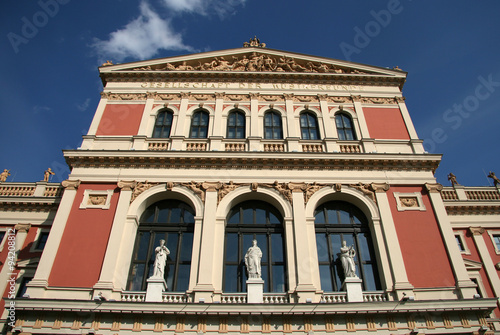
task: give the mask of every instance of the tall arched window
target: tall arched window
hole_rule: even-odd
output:
[[[283,137],[282,125],[281,116],[278,112],[272,110],[265,113],[264,120],[264,139],[282,139]]]
[[[148,207],[141,217],[134,248],[127,286],[127,290],[134,291],[145,291],[147,287],[147,280],[153,273],[153,266],[155,258],[155,248],[159,246],[161,239],[165,240],[165,246],[171,251],[167,259],[164,278],[167,283],[168,291],[183,292],[188,289],[194,228],[194,212],[190,206],[178,200],[163,200]]]
[[[232,139],[245,139],[245,114],[242,112],[237,110],[229,113],[227,121],[227,138]]]
[[[300,124],[302,139],[307,140],[315,140],[319,139],[319,131],[318,124],[316,116],[312,113],[307,111],[300,114]]]
[[[158,113],[156,118],[155,125],[152,137],[155,138],[166,138],[170,137],[171,130],[173,117],[173,113],[172,111],[167,109],[168,110],[162,110]]]
[[[340,112],[336,114],[335,119],[337,130],[339,140],[356,140],[356,136],[353,125],[353,122],[351,118],[348,114]]]
[[[208,135],[209,113],[203,110],[200,110],[195,112],[192,117],[191,122],[190,138],[207,138]]]
[[[232,208],[227,217],[226,226],[224,256],[224,281],[223,286],[225,292],[246,292],[246,285],[247,275],[244,260],[245,254],[255,238],[262,252],[261,267],[262,278],[264,282],[264,292],[287,292],[286,263],[284,249],[284,238],[283,219],[281,215],[275,208],[264,202],[252,200],[241,203]]]
[[[380,289],[380,284],[374,252],[367,220],[364,214],[356,207],[349,203],[341,201],[332,201],[324,204],[317,208],[315,212],[315,226],[321,285],[322,291],[340,291],[344,280],[344,274],[342,265],[340,259],[340,249],[342,245],[342,241],[346,241],[347,246],[353,246],[356,252],[355,262],[357,275],[363,280],[363,286],[364,290],[371,291]]]

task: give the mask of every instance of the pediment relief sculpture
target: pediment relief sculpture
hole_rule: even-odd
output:
[[[315,73],[357,74],[366,74],[368,73],[356,69],[318,62],[297,59],[286,55],[281,56],[277,56],[256,52],[241,55],[217,56],[210,59],[186,61],[182,61],[137,67],[131,69],[134,71],[227,71],[270,72],[292,72]]]

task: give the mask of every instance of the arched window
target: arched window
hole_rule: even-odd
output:
[[[313,113],[309,112],[303,112],[300,116],[300,124],[302,139],[307,140],[315,140],[319,139],[319,131],[317,119],[315,115]]]
[[[165,245],[170,251],[167,260],[164,274],[164,278],[167,283],[168,291],[183,292],[188,289],[194,228],[194,212],[190,206],[178,200],[163,200],[148,207],[141,217],[134,248],[127,286],[127,290],[134,291],[145,291],[147,287],[147,280],[153,273],[153,266],[155,258],[155,248],[159,246],[161,239],[165,240]]]
[[[170,137],[171,130],[173,117],[173,112],[170,110],[161,110],[157,115],[155,123],[155,125],[152,137],[155,138],[166,138]]]
[[[341,201],[332,201],[324,204],[317,208],[315,212],[315,226],[321,285],[322,291],[340,291],[344,280],[344,273],[340,258],[340,249],[344,240],[348,246],[353,246],[356,252],[355,260],[356,268],[356,273],[363,281],[363,286],[364,290],[371,291],[380,289],[380,284],[374,252],[367,220],[364,214],[356,207],[349,203]]]
[[[208,135],[209,113],[203,110],[201,110],[196,112],[192,115],[191,123],[190,138],[207,138]]]
[[[278,112],[272,110],[265,113],[264,120],[264,139],[282,139],[283,137],[282,125],[281,116]]]
[[[349,115],[345,113],[337,113],[335,117],[335,119],[337,130],[339,140],[356,140],[356,136],[353,125],[353,122]]]
[[[227,121],[227,138],[232,139],[245,139],[245,114],[240,111],[233,111],[229,113]]]
[[[257,240],[258,246],[261,250],[263,255],[261,261],[261,271],[265,292],[283,292],[287,291],[286,263],[284,255],[284,240],[283,219],[280,213],[273,207],[262,201],[247,201],[234,206],[227,216],[225,237],[224,260],[224,280],[223,287],[225,292],[246,292],[246,284],[247,276],[244,259],[245,255],[253,240]]]

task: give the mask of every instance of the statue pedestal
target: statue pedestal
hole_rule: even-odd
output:
[[[247,303],[263,303],[263,291],[264,281],[260,278],[256,278],[254,279],[249,279],[246,281],[247,287]]]
[[[350,302],[363,302],[362,284],[362,280],[360,278],[356,277],[346,277],[341,288],[347,292],[347,301]]]
[[[145,301],[148,302],[162,302],[162,293],[167,290],[167,285],[164,279],[160,278],[150,277],[147,281],[147,288]]]

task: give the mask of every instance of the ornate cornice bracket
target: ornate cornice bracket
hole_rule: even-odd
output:
[[[440,193],[443,188],[443,186],[441,184],[437,183],[432,184],[430,183],[426,183],[425,186],[428,192],[431,193]]]
[[[481,227],[469,227],[469,231],[471,234],[472,235],[481,235],[485,232],[485,228]]]
[[[76,190],[79,186],[81,183],[81,181],[79,180],[65,180],[60,184],[67,190]]]

